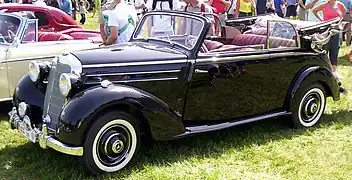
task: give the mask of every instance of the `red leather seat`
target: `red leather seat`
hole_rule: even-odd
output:
[[[52,32],[40,32],[38,35],[39,42],[40,41],[56,41],[69,40],[73,40],[73,37],[69,36],[70,35],[63,34]]]
[[[267,44],[267,36],[262,35],[248,34],[242,34],[235,36],[235,37],[231,44],[240,46],[253,45]],[[276,37],[270,37],[269,39],[270,47],[269,45],[270,48],[289,47],[296,47],[296,41],[294,40]]]
[[[211,50],[217,49],[223,46],[223,44],[217,41],[208,40],[204,40],[204,43],[208,51],[213,51]]]
[[[267,35],[267,28],[256,28],[249,30],[243,33],[244,34],[252,34],[263,35]]]
[[[236,36],[235,37],[231,44],[234,45],[242,46],[249,45],[253,45],[266,44],[267,37],[266,36],[250,34],[240,34]]]
[[[95,38],[96,37],[100,37],[100,34],[88,32],[72,32],[74,33],[70,33],[70,36],[74,38],[72,39],[79,40],[86,40],[93,37]]]

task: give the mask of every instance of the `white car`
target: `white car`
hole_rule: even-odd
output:
[[[17,13],[0,13],[0,102],[11,100],[11,98],[17,83],[28,71],[29,62],[33,60],[42,61],[50,61],[57,55],[59,55],[65,52],[86,49],[98,47],[100,45],[92,40],[71,40],[64,35],[53,32],[42,32],[38,33],[38,26],[37,19],[32,19]]]

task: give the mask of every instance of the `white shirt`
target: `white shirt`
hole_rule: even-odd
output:
[[[108,36],[110,33],[110,27],[117,27],[118,29],[118,34],[119,32],[118,38],[116,44],[124,43],[129,41],[132,35],[136,25],[137,15],[136,11],[134,7],[134,6],[129,5],[123,1],[121,1],[121,2],[117,4],[114,10],[105,10],[103,13],[104,19],[104,23],[107,25],[106,29]],[[131,19],[133,22],[133,24],[130,23]]]
[[[150,22],[152,27],[151,28],[151,32],[168,32],[173,31],[171,16],[153,16],[152,22]],[[158,1],[156,4],[155,9],[152,9],[153,1],[154,0],[148,0],[146,4],[146,6],[149,11],[158,10],[171,10],[168,1],[162,1],[164,2]],[[172,0],[173,4],[173,10],[180,10],[181,6],[179,0]]]
[[[144,0],[127,0],[127,2],[134,4],[135,7],[139,7],[143,4],[145,4]],[[141,13],[142,11],[142,9],[136,9],[137,13]]]

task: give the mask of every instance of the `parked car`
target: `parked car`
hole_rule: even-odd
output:
[[[30,19],[17,13],[0,13],[0,102],[5,101],[10,101],[14,90],[18,82],[28,71],[28,65],[30,61],[35,60],[44,62],[45,61],[51,61],[55,56],[67,51],[94,48],[99,46],[91,40],[73,40],[69,35],[56,33],[57,32],[38,32],[38,28],[37,19]]]
[[[327,97],[331,97],[337,102],[340,98],[341,83],[332,75],[331,65],[327,56],[319,47],[327,42],[331,35],[335,33],[333,24],[340,22],[338,19],[327,22],[311,24],[280,19],[268,20],[267,36],[247,34],[234,27],[226,26],[221,37],[207,36],[211,23],[208,18],[195,13],[181,12],[154,11],[146,14],[141,20],[128,43],[72,52],[58,56],[50,63],[32,61],[29,66],[29,73],[20,80],[13,96],[13,108],[9,115],[12,128],[17,130],[31,141],[37,143],[43,148],[51,148],[63,153],[83,157],[85,166],[93,173],[116,172],[125,167],[135,155],[142,142],[141,137],[145,135],[161,141],[185,137],[190,135],[229,128],[241,124],[282,116],[291,116],[294,127],[309,128],[318,123],[324,111]],[[148,23],[152,18],[161,16],[173,23],[173,31],[169,34],[150,34]],[[290,28],[296,33],[291,39],[271,36],[272,31],[277,24],[281,27]]]
[[[64,12],[54,7],[48,6],[44,6],[29,4],[14,4],[4,4],[0,5],[0,11],[12,13],[13,12],[29,12],[33,14],[34,18],[38,19],[38,26],[40,32],[54,32],[68,35],[72,37],[73,39],[78,40],[93,38],[100,39],[100,34],[98,30],[91,30],[85,29],[81,26],[77,24],[75,20]]]

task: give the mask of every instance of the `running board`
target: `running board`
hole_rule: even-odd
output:
[[[173,137],[172,139],[176,139],[195,134],[207,132],[220,130],[243,124],[249,123],[261,120],[268,119],[281,116],[290,115],[291,115],[291,112],[278,112],[276,113],[268,114],[255,117],[242,120],[239,120],[231,121],[223,123],[211,125],[202,125],[198,126],[186,127],[186,132],[184,133]]]

